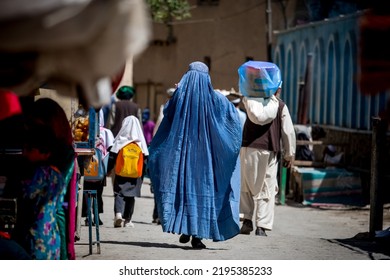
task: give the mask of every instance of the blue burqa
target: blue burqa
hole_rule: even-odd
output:
[[[225,240],[233,237],[239,233],[239,207],[240,183],[239,168],[236,164],[241,144],[241,130],[240,121],[235,108],[227,98],[213,89],[206,65],[200,62],[192,62],[179,83],[178,87],[164,109],[164,117],[161,124],[150,145],[148,165],[163,231],[180,234],[184,234],[217,241]]]

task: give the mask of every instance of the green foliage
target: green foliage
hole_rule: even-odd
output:
[[[182,20],[191,17],[190,10],[190,6],[187,0],[146,0],[146,3],[149,5],[153,20],[156,22],[161,23],[168,24],[174,20]]]

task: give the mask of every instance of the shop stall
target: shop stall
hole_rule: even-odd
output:
[[[69,213],[75,213],[76,228],[74,234],[74,241],[80,240],[81,222],[81,218],[84,184],[84,168],[95,153],[95,143],[98,136],[99,128],[99,115],[96,109],[91,107],[86,109],[78,103],[77,99],[63,99],[51,91],[46,89],[40,89],[35,96],[28,97],[24,97],[22,101],[25,111],[36,100],[40,98],[50,98],[55,100],[64,110],[71,127],[74,144],[75,153],[77,157],[76,172],[78,174],[75,193],[76,209]],[[0,120],[0,128],[4,133],[0,139],[0,232],[10,235],[16,223],[17,213],[17,182],[20,178],[20,166],[23,159],[22,155],[23,141],[23,130],[24,122],[23,115],[20,113],[12,117]],[[72,207],[70,204],[66,207]]]

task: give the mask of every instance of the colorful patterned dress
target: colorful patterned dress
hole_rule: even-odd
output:
[[[66,192],[66,188],[59,170],[51,166],[45,166],[43,167],[38,167],[31,181],[25,181],[23,185],[23,194],[22,201],[25,214],[29,216],[25,221],[30,221],[29,225],[24,225],[25,230],[24,241],[25,248],[31,255],[33,259],[54,260],[60,259],[60,246],[61,242],[59,230],[56,219],[56,214],[57,208],[62,206]]]

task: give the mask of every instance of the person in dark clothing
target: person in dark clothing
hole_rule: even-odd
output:
[[[296,152],[295,159],[297,160],[314,161],[314,154],[312,150],[310,150],[309,145],[305,144],[307,145],[298,145],[296,148]],[[302,132],[301,132],[297,134],[297,140],[301,140],[310,141],[310,140],[306,133]]]
[[[123,86],[118,89],[116,95],[117,101],[112,103],[108,119],[107,126],[112,132],[114,137],[116,137],[122,125],[122,121],[128,116],[132,115],[137,117],[142,124],[142,111],[138,104],[132,101],[135,94],[135,89],[130,86]]]

